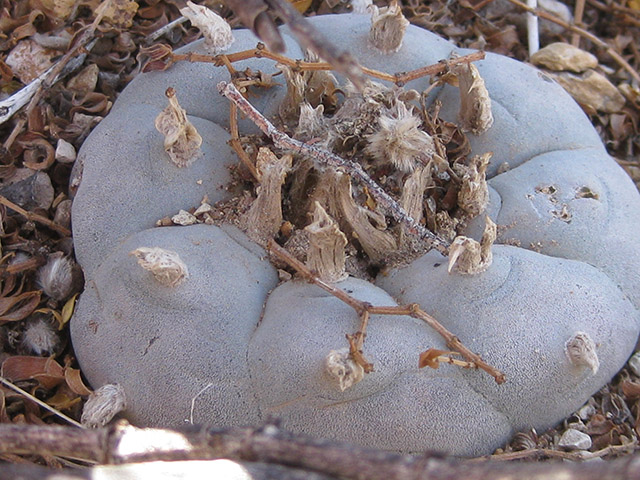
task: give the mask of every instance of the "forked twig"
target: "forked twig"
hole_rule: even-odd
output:
[[[418,304],[411,304],[403,306],[374,306],[369,303],[354,298],[342,290],[321,280],[305,265],[280,246],[274,240],[270,240],[268,244],[269,251],[282,261],[286,263],[308,281],[315,284],[353,308],[359,316],[365,327],[369,315],[377,314],[382,315],[407,315],[425,322],[445,339],[447,347],[461,354],[465,359],[494,377],[496,383],[501,384],[507,380],[505,374],[487,363],[479,356],[464,346],[457,336],[450,332],[434,318],[422,310]],[[349,339],[351,350],[356,349],[362,355],[361,349],[364,336],[362,329]]]
[[[431,241],[434,248],[444,255],[448,255],[450,243],[435,234],[416,222],[402,207],[373,180],[369,176],[360,165],[316,146],[307,144],[292,138],[280,131],[248,102],[232,83],[222,82],[218,84],[218,91],[231,101],[268,136],[272,139],[276,147],[292,151],[298,154],[305,155],[326,166],[345,171],[354,179],[368,188],[371,195],[398,222],[403,224],[406,228],[406,232]]]
[[[266,58],[295,69],[306,71],[324,71],[333,70],[333,66],[326,62],[310,62],[292,59],[286,56],[275,53],[265,48],[264,44],[259,43],[256,48],[233,53],[214,56],[210,55],[193,53],[180,54],[172,53],[169,62],[174,63],[180,61],[211,63],[217,66],[221,66],[252,58]],[[402,86],[409,82],[426,76],[437,75],[443,73],[455,65],[477,61],[485,58],[485,52],[479,51],[470,54],[441,61],[437,63],[406,72],[391,74],[365,67],[361,67],[365,74],[373,78],[394,83],[398,86]]]

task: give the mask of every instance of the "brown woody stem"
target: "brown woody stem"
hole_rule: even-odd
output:
[[[360,331],[352,336],[348,336],[351,352],[361,352],[364,340],[364,335],[370,315],[374,314],[385,315],[407,315],[425,322],[444,338],[448,348],[460,353],[468,362],[472,363],[492,376],[499,385],[506,381],[505,374],[487,363],[478,355],[470,350],[452,333],[445,328],[442,324],[422,310],[418,304],[411,304],[403,306],[374,306],[369,303],[358,300],[349,295],[344,291],[319,279],[315,274],[283,248],[271,239],[267,246],[270,252],[280,260],[286,263],[306,279],[352,307],[361,318]]]

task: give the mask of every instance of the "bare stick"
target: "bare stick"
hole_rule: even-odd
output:
[[[217,85],[219,92],[230,100],[268,136],[272,139],[276,147],[292,151],[299,154],[305,155],[326,166],[345,171],[354,179],[368,188],[371,195],[395,220],[404,225],[409,233],[431,241],[434,248],[447,257],[450,243],[435,234],[416,222],[405,210],[374,181],[368,175],[359,164],[342,158],[330,152],[313,145],[307,144],[294,139],[279,130],[247,101],[232,83],[221,82]]]
[[[27,392],[19,387],[15,385],[11,382],[0,376],[0,382],[9,388],[20,394],[29,400],[33,401],[36,404],[73,425],[80,428],[86,428],[80,423],[57,410]]]
[[[9,200],[5,197],[0,195],[0,204],[4,205],[10,209],[18,213],[27,219],[41,224],[59,233],[64,236],[71,236],[71,231],[47,218],[42,216],[25,210]]]
[[[263,44],[259,44],[256,48],[229,54],[214,56],[194,53],[178,54],[172,53],[171,62],[183,61],[209,63],[219,66],[226,65],[227,61],[232,63],[253,58],[267,58],[295,69],[306,71],[333,70],[333,66],[326,62],[309,62],[293,59],[273,52],[265,48]],[[480,51],[459,57],[441,61],[435,64],[423,67],[407,72],[401,72],[390,74],[362,66],[362,71],[368,76],[393,83],[399,86],[404,85],[409,82],[426,76],[437,75],[446,71],[455,65],[481,60],[485,58],[485,52]]]
[[[496,383],[501,384],[507,380],[505,374],[485,362],[481,357],[470,350],[452,333],[445,328],[442,324],[422,310],[418,304],[412,304],[404,306],[374,306],[369,303],[354,298],[342,290],[319,279],[315,274],[283,248],[271,239],[268,244],[268,248],[271,253],[294,269],[304,278],[351,306],[362,319],[363,312],[370,314],[393,315],[407,315],[425,322],[445,339],[447,347],[458,352],[467,360],[494,377]],[[351,350],[361,351],[364,338],[358,339],[357,334],[349,339]],[[368,317],[362,321],[365,329]],[[361,324],[361,334],[363,329]]]
[[[574,25],[579,26],[582,24],[583,14],[584,14],[585,0],[576,0],[574,14]],[[571,39],[571,44],[576,47],[579,47],[580,40],[580,36],[577,32],[573,32]]]

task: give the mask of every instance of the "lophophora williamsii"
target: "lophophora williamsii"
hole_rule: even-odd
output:
[[[168,426],[194,420],[223,426],[257,423],[269,416],[279,417],[286,429],[405,452],[435,448],[461,455],[487,454],[520,429],[545,430],[576,410],[621,368],[634,347],[640,324],[638,308],[640,198],[632,183],[608,156],[589,120],[565,92],[528,65],[490,53],[485,60],[451,71],[440,80],[422,77],[401,88],[372,81],[359,92],[330,73],[292,70],[273,77],[281,85],[263,89],[248,87],[247,100],[289,136],[332,152],[359,166],[418,224],[452,245],[450,259],[392,217],[370,189],[352,179],[347,169],[333,169],[297,152],[280,149],[263,137],[246,117],[239,120],[240,142],[257,171],[241,168],[229,141],[229,101],[216,93],[216,83],[229,80],[227,70],[178,62],[166,71],[143,74],[130,84],[78,154],[85,165],[82,183],[73,204],[75,251],[88,280],[72,320],[72,338],[80,365],[93,387],[117,383],[126,396],[124,415],[135,423]],[[450,365],[418,369],[418,355],[427,349],[447,350],[441,337],[423,323],[402,315],[370,315],[362,352],[373,369],[358,364],[345,334],[356,332],[362,322],[354,309],[309,283],[293,278],[259,246],[274,238],[320,277],[354,298],[379,306],[418,303],[469,347],[505,373],[508,381],[500,386],[487,374]],[[408,71],[468,53],[422,29],[405,25],[392,9],[372,13],[386,25],[398,25],[406,34],[381,50],[374,46],[383,27],[372,36],[370,15],[314,16],[314,25],[349,48],[364,66],[389,73]],[[167,105],[166,88],[174,87],[184,115],[202,139],[187,167],[170,163],[162,136],[154,127],[154,119]],[[170,258],[168,282],[140,266],[130,252],[159,247]],[[233,65],[240,72],[272,74],[278,70],[271,60],[253,58]],[[234,51],[255,49],[255,38],[247,31],[235,31]],[[306,54],[285,35],[289,57],[304,58]],[[183,122],[179,138],[195,138]],[[184,50],[205,53],[205,45],[195,44]]]

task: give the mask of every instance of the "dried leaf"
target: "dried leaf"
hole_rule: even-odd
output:
[[[624,380],[621,384],[621,389],[625,397],[632,399],[640,398],[640,383],[636,382],[633,382],[629,380]]]
[[[62,330],[67,323],[68,323],[72,316],[74,311],[76,301],[79,293],[75,293],[69,300],[67,300],[62,309],[60,319],[56,318],[59,323],[59,330]]]
[[[29,39],[20,41],[11,51],[6,58],[5,63],[10,66],[13,72],[20,80],[24,84],[30,83],[52,66],[52,58],[60,54],[52,49],[44,48],[33,40]]]
[[[461,99],[458,117],[462,131],[471,131],[474,135],[479,135],[485,132],[492,126],[494,121],[491,109],[491,102],[489,94],[484,82],[476,66],[470,63],[453,66],[452,70],[458,78]]]
[[[300,13],[304,13],[311,5],[312,4],[312,0],[290,0],[291,2],[294,6]]]
[[[2,364],[1,372],[3,377],[15,382],[17,381],[33,379],[39,381],[43,387],[49,389],[53,388],[61,383],[65,380],[64,369],[52,358],[28,356],[14,356],[6,359]]]
[[[78,395],[83,396],[87,396],[91,394],[92,390],[87,387],[84,383],[81,376],[81,371],[67,366],[64,370],[64,375],[66,383],[71,390]]]
[[[165,136],[164,143],[164,147],[170,158],[172,163],[180,168],[185,167],[192,163],[199,155],[202,139],[195,128],[189,121],[186,115],[186,111],[180,107],[177,99],[175,90],[169,87],[165,93],[169,100],[169,105],[156,117],[155,122],[156,129]]]
[[[66,389],[59,389],[53,396],[48,398],[46,401],[47,404],[52,407],[59,411],[67,410],[71,408],[82,401],[82,399],[80,396],[73,394]]]
[[[19,321],[24,319],[32,313],[38,305],[40,301],[41,295],[41,291],[32,291],[9,297],[0,298],[0,321],[7,322]]]
[[[43,138],[36,138],[32,140],[20,142],[25,149],[23,162],[24,166],[33,170],[45,170],[52,166],[55,160],[55,149],[50,142]]]
[[[132,0],[106,0],[101,3],[99,7],[95,10],[96,16],[103,15],[103,20],[108,22],[117,27],[128,28],[132,27],[134,17],[139,7],[138,3]]]
[[[189,19],[192,25],[200,30],[205,38],[204,43],[206,50],[213,55],[217,55],[227,50],[234,40],[230,25],[221,17],[211,10],[204,6],[197,5],[190,1],[187,1],[187,6],[181,9],[180,12]]]
[[[433,369],[438,369],[440,363],[436,359],[443,355],[454,355],[458,353],[456,352],[446,351],[433,348],[430,348],[420,354],[419,359],[419,368],[429,367]]]

